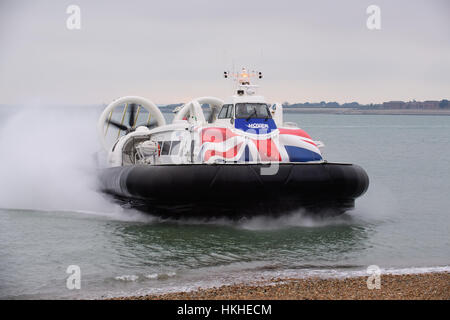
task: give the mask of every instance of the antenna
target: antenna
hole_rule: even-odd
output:
[[[229,79],[231,79],[235,81],[238,81],[240,85],[250,85],[250,82],[251,78],[255,78],[262,79],[264,74],[260,71],[253,71],[249,72],[245,67],[238,73],[233,72],[235,71],[229,72],[231,71],[225,71],[223,72],[224,78]]]
[[[258,86],[251,83],[251,79],[254,78],[262,79],[263,75],[261,71],[253,71],[249,72],[244,66],[241,71],[241,72],[237,73],[228,71],[223,71],[223,75],[225,79],[230,79],[237,82],[237,88],[238,86],[237,93],[239,95],[244,95],[244,93],[251,95],[255,94],[255,90]]]

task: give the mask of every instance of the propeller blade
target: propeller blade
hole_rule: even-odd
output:
[[[157,123],[155,122],[153,123],[144,125],[147,127],[147,128],[151,130],[152,129],[156,127],[157,127]]]
[[[119,123],[112,120],[107,120],[107,124],[108,123],[112,125],[121,130],[127,131],[128,129],[128,127],[124,125]]]
[[[134,125],[135,117],[136,105],[135,103],[131,103],[130,105],[129,122],[129,126],[131,129]]]

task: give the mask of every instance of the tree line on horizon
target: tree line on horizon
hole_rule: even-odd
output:
[[[366,109],[450,109],[450,101],[446,99],[441,100],[417,101],[414,100],[406,102],[404,101],[391,101],[385,102],[378,104],[362,104],[355,102],[345,103],[341,104],[337,102],[327,102],[323,101],[319,102],[315,102],[293,103],[285,102],[281,105],[287,109],[292,108],[343,108]],[[167,110],[172,110],[179,106],[183,105],[183,103],[176,103],[162,106],[161,107]]]
[[[311,102],[297,103],[291,104],[288,102],[283,102],[283,107],[290,108],[344,108],[367,109],[450,109],[450,100],[444,99],[439,101],[438,100],[418,101],[413,100],[408,102],[402,101],[392,101],[384,102],[380,104],[361,104],[357,102],[353,102],[340,104],[337,102],[327,102],[323,101],[319,102]]]

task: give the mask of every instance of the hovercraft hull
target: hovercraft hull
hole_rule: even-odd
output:
[[[261,174],[261,169],[269,167],[263,164],[221,164],[157,165],[137,165],[107,168],[100,172],[101,191],[114,195],[116,199],[140,210],[158,215],[175,217],[198,216],[214,217],[219,216],[237,217],[259,215],[277,215],[305,208],[307,213],[333,215],[340,214],[353,208],[355,199],[365,193],[369,184],[369,179],[366,173],[361,167],[351,164],[325,163],[280,163],[276,174],[268,175]]]

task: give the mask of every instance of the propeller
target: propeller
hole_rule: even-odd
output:
[[[129,126],[130,128],[134,127],[135,123],[135,118],[136,104],[131,102],[130,107],[129,122],[128,120]]]
[[[135,103],[131,103],[129,106],[128,126],[123,124],[124,123],[119,123],[113,120],[109,119],[106,120],[107,123],[119,129],[120,130],[126,131],[126,133],[128,133],[134,130],[135,121],[136,105]]]
[[[112,125],[121,130],[126,131],[128,130],[128,127],[115,121],[111,120],[107,120],[107,122],[111,125]]]
[[[137,119],[135,119],[137,105],[134,103],[130,103],[128,110],[129,110],[128,121],[128,126],[124,124],[115,121],[111,119],[107,119],[106,122],[111,125],[121,130],[126,132],[126,134],[135,130],[136,126]],[[150,129],[151,129],[157,126],[156,122],[151,122],[153,123],[139,125],[144,126]]]
[[[156,127],[157,127],[157,123],[156,122],[152,122],[152,123],[144,125],[142,126],[144,126],[151,130],[152,129]]]

